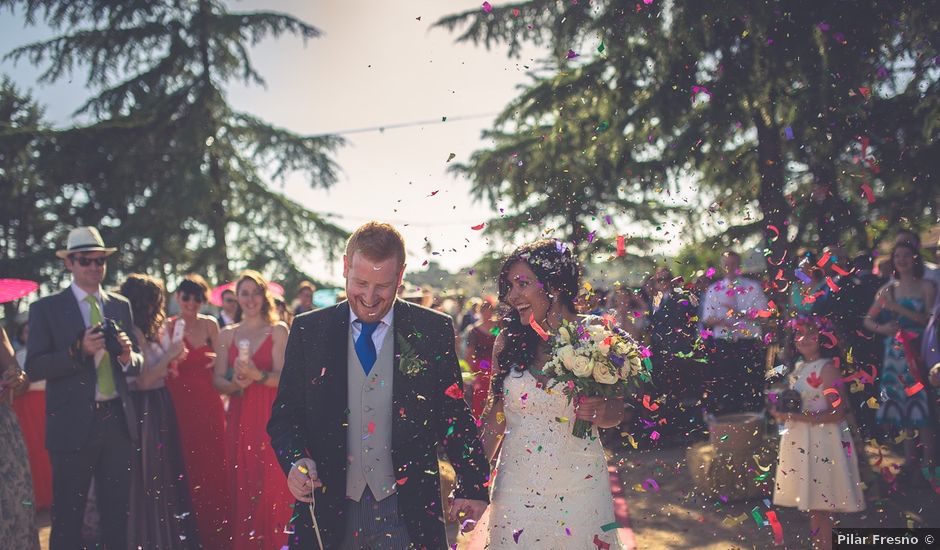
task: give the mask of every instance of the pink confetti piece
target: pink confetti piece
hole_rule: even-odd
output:
[[[870,186],[866,183],[867,184],[862,184],[861,189],[865,196],[868,203],[871,204],[875,202],[875,198],[872,190]]]
[[[579,57],[579,54],[570,49],[569,49],[565,57],[569,60]]]
[[[714,267],[709,267],[706,272],[706,277],[710,278],[714,276],[716,273],[716,271]]]
[[[617,256],[620,257],[625,254],[625,237],[622,235],[618,235],[616,239],[617,252]]]
[[[483,223],[473,226],[471,226],[471,229],[477,231],[481,230],[485,227],[485,223]]]
[[[642,485],[644,489],[648,491],[652,490],[654,492],[658,492],[660,488],[657,482],[653,478],[649,478],[644,481]]]
[[[650,439],[654,441],[656,441],[660,438],[660,434],[659,432],[654,430],[650,435]]]
[[[492,12],[493,7],[492,6],[489,2],[483,2],[482,7],[482,8],[485,13],[489,13]]]
[[[605,542],[601,540],[596,533],[593,540],[594,545],[600,550],[610,550],[610,544]]]

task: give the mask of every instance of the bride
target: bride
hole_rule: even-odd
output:
[[[576,419],[586,419],[599,429],[617,426],[624,418],[624,398],[583,397],[570,404],[559,386],[551,388],[550,379],[540,373],[550,357],[551,346],[539,333],[555,334],[563,320],[578,324],[588,322],[576,314],[574,304],[580,285],[580,267],[565,244],[554,240],[541,240],[518,248],[504,262],[499,277],[499,299],[513,308],[503,320],[494,348],[490,396],[482,418],[482,438],[487,458],[496,464],[490,489],[491,504],[473,533],[469,547],[495,549],[541,548],[591,550],[608,545],[612,549],[624,549],[623,541],[619,539],[604,450],[595,430],[584,440],[573,435],[571,425]]]

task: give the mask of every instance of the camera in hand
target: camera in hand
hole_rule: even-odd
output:
[[[798,413],[802,411],[802,399],[800,394],[797,390],[791,389],[785,389],[778,394],[774,408],[781,413]]]
[[[119,357],[123,352],[123,347],[118,339],[118,335],[122,330],[119,324],[114,320],[106,317],[103,322],[92,331],[94,333],[103,333],[105,340],[105,347],[109,354],[114,358]]]

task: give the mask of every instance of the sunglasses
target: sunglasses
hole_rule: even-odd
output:
[[[186,293],[184,291],[181,295],[181,301],[185,302],[194,301],[198,303],[203,303],[203,297],[199,295]]]
[[[72,257],[72,261],[75,262],[84,267],[94,264],[98,266],[104,266],[107,261],[107,257],[90,258],[84,257],[78,256],[80,257]]]

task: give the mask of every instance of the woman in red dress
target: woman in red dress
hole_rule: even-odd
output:
[[[37,382],[30,383],[28,392],[15,400],[12,406],[18,418],[28,453],[35,499],[34,504],[37,511],[51,508],[52,498],[52,478],[50,461],[45,445],[45,380]],[[26,344],[28,337],[28,323],[24,323],[19,329],[13,342],[16,349],[15,357],[21,367],[25,365],[26,353]]]
[[[231,546],[230,511],[230,484],[224,444],[225,418],[221,397],[213,384],[213,369],[216,357],[215,348],[219,335],[219,328],[215,318],[198,313],[208,297],[209,286],[200,275],[190,274],[185,277],[177,289],[175,298],[180,308],[180,317],[169,319],[167,333],[172,335],[180,322],[184,322],[183,337],[188,353],[166,379],[166,385],[171,395],[178,420],[180,437],[193,507],[200,540],[205,550],[224,550]]]
[[[480,307],[479,312],[480,320],[470,326],[467,330],[465,358],[475,376],[473,383],[473,391],[471,403],[472,415],[477,419],[481,417],[488,395],[491,374],[490,363],[492,359],[494,342],[499,331],[497,320],[495,299],[491,297],[486,297]]]
[[[279,550],[289,542],[285,530],[291,519],[294,500],[287,487],[286,478],[271,447],[266,427],[276,395],[289,331],[285,323],[278,321],[274,301],[266,282],[258,272],[247,270],[241,274],[236,283],[236,292],[239,308],[236,314],[236,324],[224,328],[220,334],[214,377],[216,389],[231,396],[226,438],[227,454],[231,461],[229,468],[233,473],[232,500],[233,550]]]

